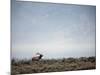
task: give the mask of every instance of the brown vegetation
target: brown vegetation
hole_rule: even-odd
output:
[[[96,68],[95,57],[91,57],[85,58],[87,57],[82,57],[80,58],[70,58],[56,59],[42,59],[38,61],[24,60],[16,61],[14,58],[12,61],[11,66],[12,64],[11,69],[11,73],[12,75],[19,74],[24,74],[29,73],[27,74],[32,73],[37,73],[50,72],[67,71],[82,70],[95,69]]]

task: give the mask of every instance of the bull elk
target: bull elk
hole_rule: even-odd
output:
[[[37,52],[36,56],[34,56],[32,57],[32,61],[38,61],[44,56],[42,54],[38,53]]]

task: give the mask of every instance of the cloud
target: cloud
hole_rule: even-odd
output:
[[[20,56],[23,57],[31,57],[33,53],[39,52],[43,53],[45,56],[45,58],[50,58],[48,57],[54,58],[59,57],[82,56],[80,55],[84,56],[95,55],[95,16],[95,6],[91,6],[71,5],[66,5],[48,4],[50,3],[45,4],[32,2],[34,3],[28,2],[18,2],[12,5],[12,55],[20,58]]]

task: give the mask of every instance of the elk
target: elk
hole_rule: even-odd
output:
[[[38,53],[37,52],[36,56],[34,56],[32,57],[32,61],[38,61],[44,56],[42,54]]]

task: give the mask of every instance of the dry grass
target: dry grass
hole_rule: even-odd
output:
[[[11,72],[12,70],[11,74],[13,75],[18,74],[22,74],[29,73],[27,74],[32,73],[39,73],[50,72],[67,71],[82,70],[95,69],[96,68],[95,57],[91,57],[85,58],[87,57],[83,57],[79,58],[68,58],[64,59],[66,58],[60,59],[52,59],[48,60],[50,59],[46,60],[48,59],[44,60],[46,59],[43,60],[43,59],[39,61],[24,60],[17,61],[13,59],[11,65],[12,65],[11,68]]]

